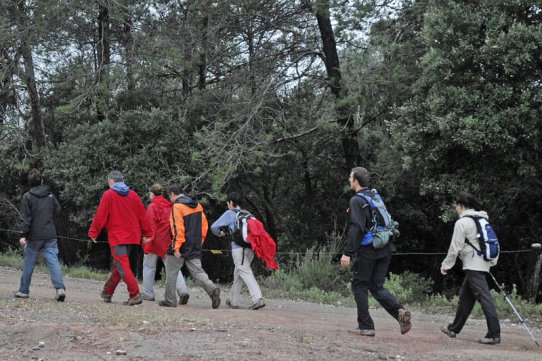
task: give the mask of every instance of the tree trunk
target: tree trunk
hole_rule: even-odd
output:
[[[109,38],[110,28],[109,9],[103,5],[99,5],[99,11],[97,19],[98,23],[98,41],[96,46],[97,56],[96,84],[97,88],[96,105],[97,117],[98,123],[104,120],[107,107],[107,87],[106,80],[108,75],[108,71],[110,63],[110,42]]]
[[[14,68],[14,62],[7,53],[4,49],[0,49],[0,73],[2,76],[0,79],[0,125],[4,123],[6,118],[6,112],[9,105],[16,105],[16,100],[12,86],[12,80]]]
[[[207,60],[208,42],[208,33],[209,19],[208,15],[204,15],[202,21],[202,42],[199,62],[198,67],[198,89],[203,90],[205,89],[206,85]]]
[[[133,40],[132,29],[133,27],[132,20],[129,18],[124,21],[123,27],[123,39],[124,53],[126,69],[127,83],[127,88],[129,92],[135,90],[135,84],[133,70],[133,63],[134,59],[133,48]]]
[[[41,110],[39,94],[37,88],[31,47],[27,40],[27,35],[24,33],[28,33],[29,29],[29,20],[28,22],[25,6],[25,1],[17,1],[16,18],[17,29],[20,35],[20,43],[19,52],[23,60],[24,70],[23,77],[28,93],[31,112],[31,122],[29,131],[31,135],[32,145],[40,149],[46,146],[46,141],[43,123],[42,124]]]
[[[329,0],[322,0],[317,3],[316,16],[323,46],[324,60],[330,88],[332,93],[336,99],[338,104],[344,103],[348,95],[347,90],[343,87],[343,83],[336,43],[329,13]],[[338,105],[336,109],[337,113],[337,123],[342,126],[342,145],[347,169],[350,169],[360,164],[359,145],[357,139],[357,131],[354,126],[354,112],[350,106],[346,105]]]

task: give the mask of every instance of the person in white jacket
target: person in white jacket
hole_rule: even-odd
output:
[[[487,213],[481,210],[479,204],[469,192],[460,192],[456,199],[456,209],[460,218],[456,221],[450,246],[446,257],[441,265],[441,274],[446,275],[455,264],[458,256],[462,259],[465,276],[459,294],[459,302],[454,321],[448,325],[441,328],[442,332],[453,338],[462,330],[477,300],[480,304],[486,319],[488,330],[485,336],[478,341],[479,343],[493,345],[500,343],[500,325],[495,305],[491,297],[486,277],[489,272],[490,267],[496,265],[498,257],[490,261],[485,261],[482,255],[478,255],[477,251],[465,241],[467,240],[479,250],[480,246],[477,237],[477,229],[475,221],[467,216],[476,216],[488,219]]]

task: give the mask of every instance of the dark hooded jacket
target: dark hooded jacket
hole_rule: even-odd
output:
[[[49,189],[48,185],[41,185],[32,188],[23,195],[20,206],[20,222],[19,229],[21,236],[31,240],[45,240],[57,238],[56,228],[52,219],[59,214],[61,210],[61,206],[56,198]]]
[[[191,197],[187,195],[182,195],[174,201],[171,213],[170,222],[171,231],[173,236],[172,242],[167,252],[168,255],[173,255],[175,251],[179,251],[182,257],[189,259],[202,258],[202,245],[206,237],[208,229],[208,223],[202,207],[198,202],[196,198]]]

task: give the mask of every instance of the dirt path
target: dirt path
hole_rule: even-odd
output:
[[[32,281],[31,298],[26,300],[16,299],[12,296],[18,287],[20,271],[0,267],[0,360],[232,360],[495,360],[542,360],[542,352],[518,325],[505,321],[502,326],[502,344],[498,346],[482,346],[475,341],[485,333],[485,320],[470,320],[461,334],[455,339],[450,339],[439,331],[439,327],[450,320],[450,316],[426,315],[413,310],[413,329],[405,336],[400,335],[398,323],[380,309],[372,311],[377,334],[373,339],[349,335],[345,331],[356,326],[354,309],[286,300],[267,299],[267,307],[257,311],[228,309],[223,304],[218,310],[212,310],[208,296],[199,288],[192,289],[189,305],[163,309],[153,302],[145,302],[141,305],[132,307],[121,305],[127,297],[125,285],[121,284],[111,304],[102,303],[98,297],[103,282],[66,278],[67,298],[65,304],[53,301],[54,292],[47,274],[35,274]],[[542,341],[541,329],[533,329],[538,340]],[[157,294],[162,297],[164,290],[158,287]],[[125,351],[127,355],[116,355],[117,350]]]

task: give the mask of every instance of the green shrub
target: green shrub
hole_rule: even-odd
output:
[[[512,303],[521,315],[525,317],[531,316],[536,317],[542,315],[542,304],[533,304],[522,298],[517,294],[517,288],[515,284],[513,284],[512,291],[507,294]],[[505,318],[509,318],[513,320],[517,320],[517,317],[509,304],[502,294],[492,289],[490,292],[495,304],[497,311],[497,313],[501,319]],[[483,312],[479,303],[477,302],[473,309],[472,314],[479,317],[483,317]],[[502,285],[500,286],[504,288],[506,286]]]
[[[427,300],[432,289],[433,281],[418,274],[407,272],[405,272],[400,275],[391,273],[384,286],[389,289],[403,304],[420,304]]]
[[[22,264],[23,260],[22,251],[15,249],[7,249],[9,250],[4,253],[0,253],[0,265],[2,266],[9,267],[17,269],[22,269]]]

